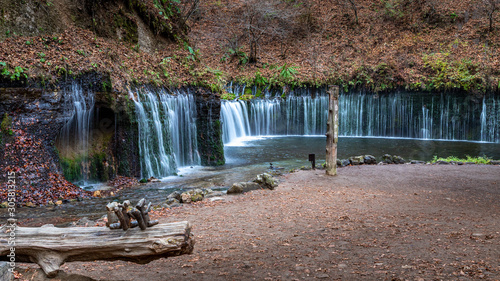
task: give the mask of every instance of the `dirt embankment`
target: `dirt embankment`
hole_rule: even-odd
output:
[[[326,177],[323,171],[302,171],[284,176],[283,181],[275,191],[262,190],[231,197],[225,203],[193,205],[157,213],[161,220],[167,222],[190,220],[197,241],[192,255],[160,260],[143,265],[121,262],[70,263],[63,266],[63,277],[69,274],[83,275],[96,280],[164,280],[172,278],[179,280],[309,280],[313,279],[334,280],[500,280],[500,167],[476,165],[458,166],[400,165],[348,167],[340,169],[338,177]],[[25,277],[31,277],[31,268]]]

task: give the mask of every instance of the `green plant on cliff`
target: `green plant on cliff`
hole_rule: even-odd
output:
[[[82,168],[84,160],[84,157],[80,156],[76,156],[72,157],[61,157],[60,159],[61,167],[63,171],[64,177],[69,181],[74,182],[78,181],[82,179]]]
[[[472,59],[464,59],[456,61],[449,58],[450,53],[444,52],[446,53],[435,53],[423,56],[424,66],[430,74],[423,79],[427,90],[443,90],[460,89],[466,91],[475,91],[484,92],[486,89],[483,79],[480,73],[479,64],[472,61]]]
[[[13,132],[11,128],[12,124],[12,120],[8,113],[5,113],[1,123],[0,126],[2,133],[9,136],[13,135]]]
[[[283,66],[275,68],[278,70],[278,71],[273,79],[271,79],[270,83],[282,86],[287,85],[296,86],[297,82],[293,80],[296,78],[296,74],[298,73],[298,67],[296,66],[290,65],[286,62]]]

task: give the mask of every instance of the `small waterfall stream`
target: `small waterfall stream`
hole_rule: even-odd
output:
[[[500,97],[485,96],[479,104],[472,96],[454,95],[436,95],[425,93],[401,93],[383,95],[356,93],[341,94],[339,102],[339,114],[340,136],[357,137],[382,137],[448,140],[464,140],[469,141],[500,142]],[[282,98],[279,92],[264,91],[260,96],[266,98],[255,98],[248,101],[223,101],[222,107],[223,133],[224,143],[229,143],[239,137],[250,136],[283,135],[324,135],[326,131],[328,97],[324,89],[296,89]],[[229,91],[234,88],[237,99],[245,92],[243,87],[230,87]]]
[[[89,148],[89,141],[92,125],[92,117],[94,113],[94,94],[89,92],[85,95],[81,87],[77,84],[73,84],[71,90],[65,92],[65,96],[69,97],[65,102],[70,104],[66,107],[71,109],[72,115],[68,122],[63,127],[57,141],[62,159],[63,165],[67,165],[68,159],[73,163],[74,174],[70,176],[69,180],[74,182],[83,181],[83,185],[87,185],[89,172],[87,163]]]
[[[139,138],[139,152],[141,159],[141,172],[143,178],[155,177],[160,178],[175,174],[178,167],[196,165],[200,165],[200,158],[197,148],[196,117],[196,108],[194,98],[190,93],[179,90],[174,96],[164,91],[154,92],[146,89],[142,89],[129,95],[134,99],[138,124]]]

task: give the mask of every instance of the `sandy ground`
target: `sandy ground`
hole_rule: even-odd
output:
[[[59,277],[52,280],[215,280],[309,280],[313,279],[334,280],[500,280],[500,166],[408,165],[377,165],[340,168],[338,177],[327,177],[322,170],[297,172],[281,177],[282,182],[276,190],[261,190],[230,197],[224,203],[191,205],[168,211],[161,221],[168,222],[187,220],[192,223],[196,242],[194,254],[155,261],[145,265],[121,262],[66,263]],[[35,270],[38,266],[23,264],[23,277],[29,280],[43,280]]]

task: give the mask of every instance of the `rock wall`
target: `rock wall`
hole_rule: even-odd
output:
[[[201,159],[201,164],[204,166],[216,166],[225,164],[224,151],[224,147],[222,139],[222,128],[220,112],[221,108],[221,102],[219,96],[203,88],[198,88],[196,91],[196,97],[197,113],[198,117],[197,122],[198,149]]]
[[[13,186],[16,194],[16,201],[18,205],[53,204],[60,199],[68,199],[88,196],[87,193],[64,179],[59,163],[59,157],[54,145],[59,132],[70,116],[70,112],[63,101],[63,91],[44,91],[36,89],[2,88],[0,92],[0,113],[3,120],[10,119],[9,126],[2,130],[0,169],[4,175],[14,172],[16,176]],[[1,180],[0,185],[0,202],[6,202],[9,189],[7,185],[7,180]]]

